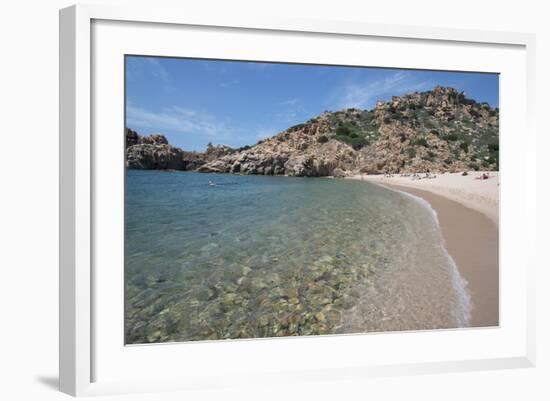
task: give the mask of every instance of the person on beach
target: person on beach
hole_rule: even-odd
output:
[[[489,174],[488,173],[484,173],[480,176],[475,178],[478,180],[486,180],[490,178]]]

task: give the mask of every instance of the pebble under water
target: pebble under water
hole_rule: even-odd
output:
[[[421,201],[409,195],[359,181],[311,178],[249,176],[128,170],[126,174],[125,225],[125,331],[127,344],[351,333],[467,327],[469,315],[469,299],[465,285],[447,252],[433,210]]]

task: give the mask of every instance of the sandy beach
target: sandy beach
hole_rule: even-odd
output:
[[[464,177],[460,173],[437,175],[437,178],[413,180],[409,177],[374,175],[368,175],[349,177],[352,179],[363,180],[383,185],[410,193],[428,201],[437,213],[447,250],[454,260],[462,276],[468,283],[472,304],[472,314],[470,322],[471,327],[482,327],[497,326],[499,322],[498,252],[499,180],[498,172],[490,172],[487,180],[476,179],[484,172],[470,172]]]
[[[437,174],[435,178],[413,180],[411,177],[402,177],[396,174],[392,176],[376,175],[357,175],[349,178],[356,179],[363,179],[371,182],[390,185],[397,185],[408,188],[413,188],[430,192],[447,198],[484,214],[488,217],[498,226],[499,222],[499,173],[497,172],[469,172],[467,176],[462,176],[462,173],[457,173]],[[476,179],[485,173],[491,178],[485,180]],[[424,178],[424,173],[419,175]]]

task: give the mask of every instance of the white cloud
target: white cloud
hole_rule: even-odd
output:
[[[159,60],[158,58],[154,57],[139,57],[137,58],[132,58],[132,62],[127,65],[127,76],[130,80],[135,81],[142,79],[144,79],[144,76],[149,76],[151,75],[165,82],[169,82],[171,78],[169,73]]]
[[[146,58],[146,59],[150,65],[151,64],[154,68],[151,69],[151,73],[165,82],[169,81],[170,77],[170,75],[163,65],[161,64],[157,58]]]
[[[290,111],[286,112],[276,113],[275,116],[276,118],[286,120],[291,120],[297,117],[297,113],[295,112]]]
[[[279,103],[283,106],[278,112],[274,113],[274,117],[279,120],[290,123],[305,113],[306,109],[304,105],[302,100],[298,98],[290,98]]]
[[[298,98],[293,98],[286,100],[282,102],[281,103],[281,104],[290,106],[294,106],[298,104],[299,100]]]
[[[383,79],[367,82],[349,84],[343,88],[343,93],[338,93],[336,103],[339,108],[349,108],[353,107],[360,108],[368,108],[373,107],[377,100],[394,95],[404,94],[404,93],[428,89],[434,86],[431,82],[415,80],[411,73],[404,71],[399,71]]]
[[[203,136],[217,143],[220,143],[230,138],[235,140],[237,131],[218,121],[211,115],[175,106],[165,108],[158,112],[149,111],[142,108],[131,105],[127,105],[126,111],[127,125],[130,127],[138,127],[152,130],[156,132],[171,131],[184,134],[191,134]]]

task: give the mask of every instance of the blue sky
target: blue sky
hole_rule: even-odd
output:
[[[161,133],[166,135],[170,143],[186,150],[204,150],[208,142],[236,147],[253,144],[263,138],[271,136],[293,125],[303,122],[328,110],[335,111],[350,107],[369,109],[373,108],[377,100],[388,100],[394,95],[433,89],[436,85],[451,86],[466,92],[467,96],[481,102],[486,101],[492,106],[498,106],[498,74],[445,72],[355,67],[313,66],[309,65],[261,63],[127,56],[126,65],[126,125],[142,134]]]

